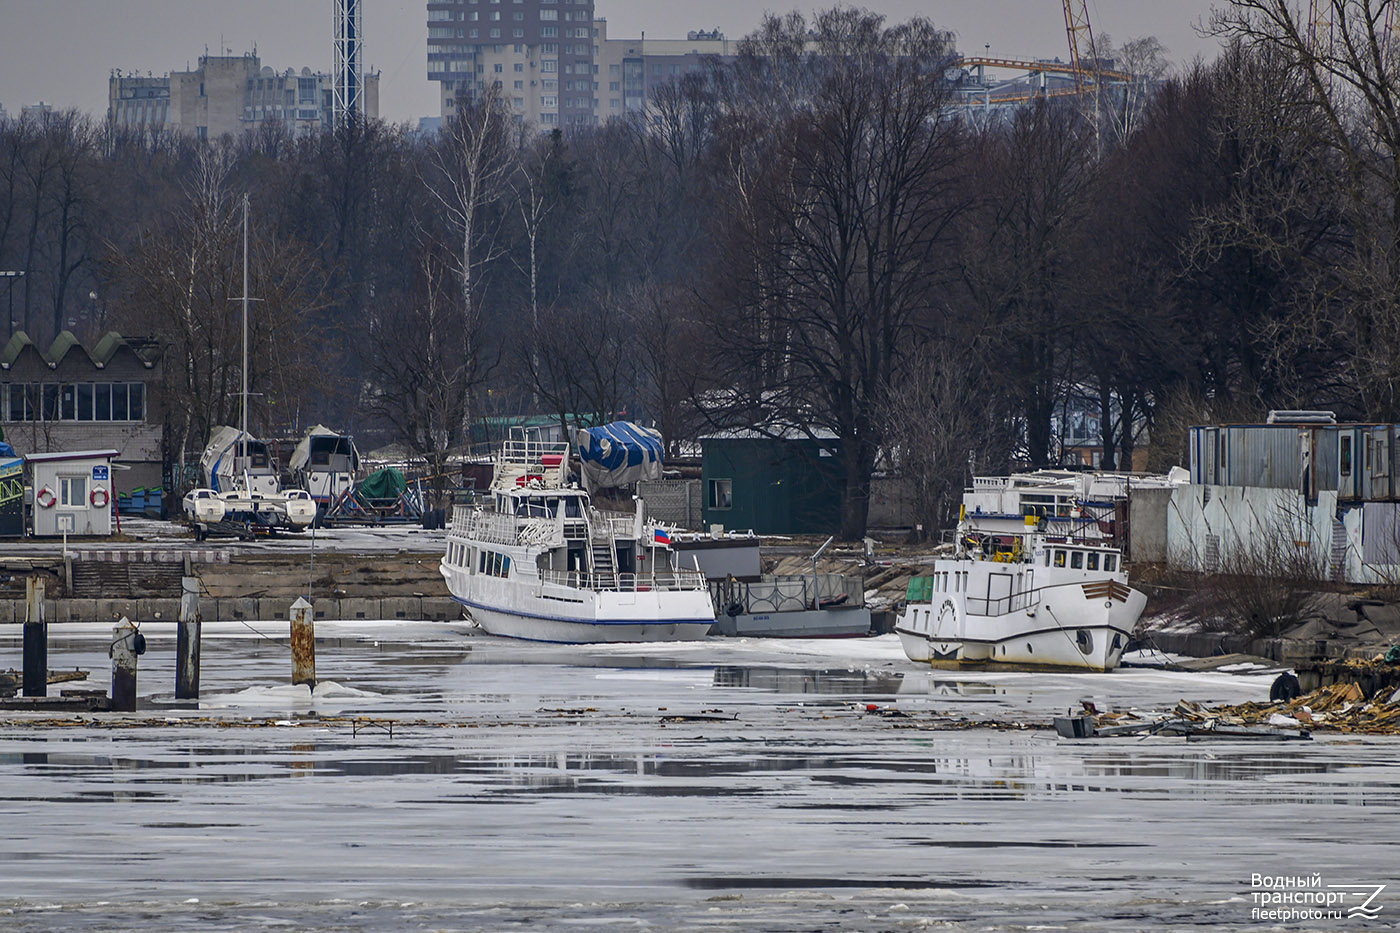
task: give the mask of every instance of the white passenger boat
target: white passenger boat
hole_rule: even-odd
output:
[[[713,605],[702,572],[678,566],[667,529],[644,522],[641,501],[634,516],[608,517],[592,508],[588,492],[566,483],[568,443],[540,442],[518,434],[503,444],[485,507],[456,506],[440,568],[452,597],[463,605],[476,625],[491,634],[544,642],[577,643],[687,640],[704,637],[714,623]]]
[[[931,574],[911,579],[905,608],[895,626],[906,654],[912,660],[943,667],[1007,665],[1103,671],[1115,669],[1147,599],[1129,586],[1120,551],[1101,539],[1045,534],[1044,521],[1020,516],[981,517],[960,521],[953,557],[935,560]]]

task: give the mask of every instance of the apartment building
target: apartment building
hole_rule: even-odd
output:
[[[312,72],[309,68],[279,72],[262,65],[256,53],[237,55],[202,55],[194,69],[155,76],[124,75],[115,70],[109,78],[109,120],[116,125],[172,128],[203,139],[254,131],[266,123],[279,123],[294,135],[318,133],[332,125],[332,75]],[[379,74],[364,74],[364,108],[367,118],[377,118],[379,106]]]
[[[643,112],[653,89],[659,85],[678,80],[686,74],[702,72],[707,59],[731,60],[737,56],[739,43],[728,39],[718,30],[688,32],[686,39],[608,38],[605,18],[594,22],[597,87],[595,113],[598,123],[629,112]]]
[[[593,0],[428,0],[427,75],[439,84],[442,117],[453,116],[458,99],[476,100],[494,88],[518,120],[547,128],[572,126],[595,122],[594,9]]]

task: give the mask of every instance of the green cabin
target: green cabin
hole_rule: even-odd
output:
[[[804,435],[772,437],[753,431],[732,431],[701,438],[703,516],[704,526],[721,525],[728,531],[752,530],[759,534],[806,534],[835,533],[840,527],[842,473],[839,443],[833,435],[810,438]]]

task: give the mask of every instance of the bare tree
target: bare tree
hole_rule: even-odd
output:
[[[463,418],[471,418],[473,395],[488,366],[483,345],[490,274],[503,253],[501,235],[504,198],[509,189],[510,157],[509,116],[494,85],[477,100],[458,98],[455,115],[447,121],[431,154],[434,171],[428,186],[442,210],[446,225],[455,238],[454,271],[458,284],[456,310],[462,321],[454,332],[460,341],[457,351],[467,372],[461,383],[468,394]]]
[[[949,37],[924,19],[886,28],[878,15],[842,8],[817,15],[810,38],[802,17],[768,18],[755,41],[777,53],[766,66],[761,52],[747,59],[772,74],[793,74],[795,87],[774,88],[756,98],[744,92],[758,83],[736,80],[727,106],[735,116],[730,125],[750,128],[751,149],[730,159],[744,170],[731,173],[719,230],[725,273],[714,319],[717,372],[767,409],[773,426],[835,433],[843,466],[841,535],[858,539],[866,529],[870,478],[882,439],[875,410],[887,394],[888,381],[921,325],[940,312],[933,296],[942,266],[938,250],[968,200],[961,176],[962,133],[948,106],[948,87],[939,77],[950,55]],[[810,41],[800,72],[788,72],[784,64]],[[791,109],[774,111],[775,98]]]
[[[880,408],[883,431],[892,468],[910,496],[926,535],[954,524],[968,477],[969,457],[981,464],[1006,464],[1016,444],[1014,402],[1001,392],[995,366],[990,366],[976,347],[945,340],[926,343],[907,359],[889,389],[885,403]]]
[[[109,249],[110,274],[118,284],[116,319],[126,328],[156,337],[165,345],[164,388],[177,441],[175,454],[183,477],[185,457],[196,454],[215,425],[234,423],[239,409],[241,315],[234,301],[242,295],[240,214],[231,190],[232,152],[221,146],[200,149],[195,171],[185,190],[185,202],[168,227],[145,230],[131,249]],[[250,289],[258,300],[250,314],[249,385],[252,393],[251,424],[266,429],[294,412],[319,373],[311,361],[317,318],[329,303],[313,258],[303,244],[256,229],[250,239]]]
[[[461,330],[467,323],[460,313],[455,264],[450,250],[428,244],[422,248],[411,291],[386,296],[370,326],[369,385],[365,401],[371,410],[394,428],[397,437],[428,463],[436,506],[443,504],[449,454],[464,442],[468,418],[467,402],[479,385],[480,373],[461,353],[462,344],[480,337],[463,337]]]

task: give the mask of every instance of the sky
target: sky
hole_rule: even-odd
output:
[[[215,55],[221,45],[236,55],[256,49],[263,64],[281,72],[289,67],[331,70],[332,0],[0,0],[0,106],[16,115],[22,105],[42,102],[105,114],[109,73],[116,67],[126,73],[159,74],[192,66],[206,49]],[[1068,56],[1062,5],[1054,0],[868,0],[859,4],[897,21],[919,14],[956,33],[961,51],[1009,57],[1047,58]],[[426,78],[426,6],[423,0],[364,0],[365,65],[381,73],[380,116],[395,123],[438,114],[437,87]],[[595,0],[596,14],[607,19],[609,37],[681,38],[690,30],[717,28],[731,38],[740,38],[755,27],[765,12],[810,11],[830,7],[833,2],[757,2],[746,0]],[[1177,65],[1215,56],[1216,41],[1199,35],[1196,28],[1222,0],[1089,0],[1088,7],[1095,34],[1108,33],[1116,43],[1150,34],[1160,39]]]

